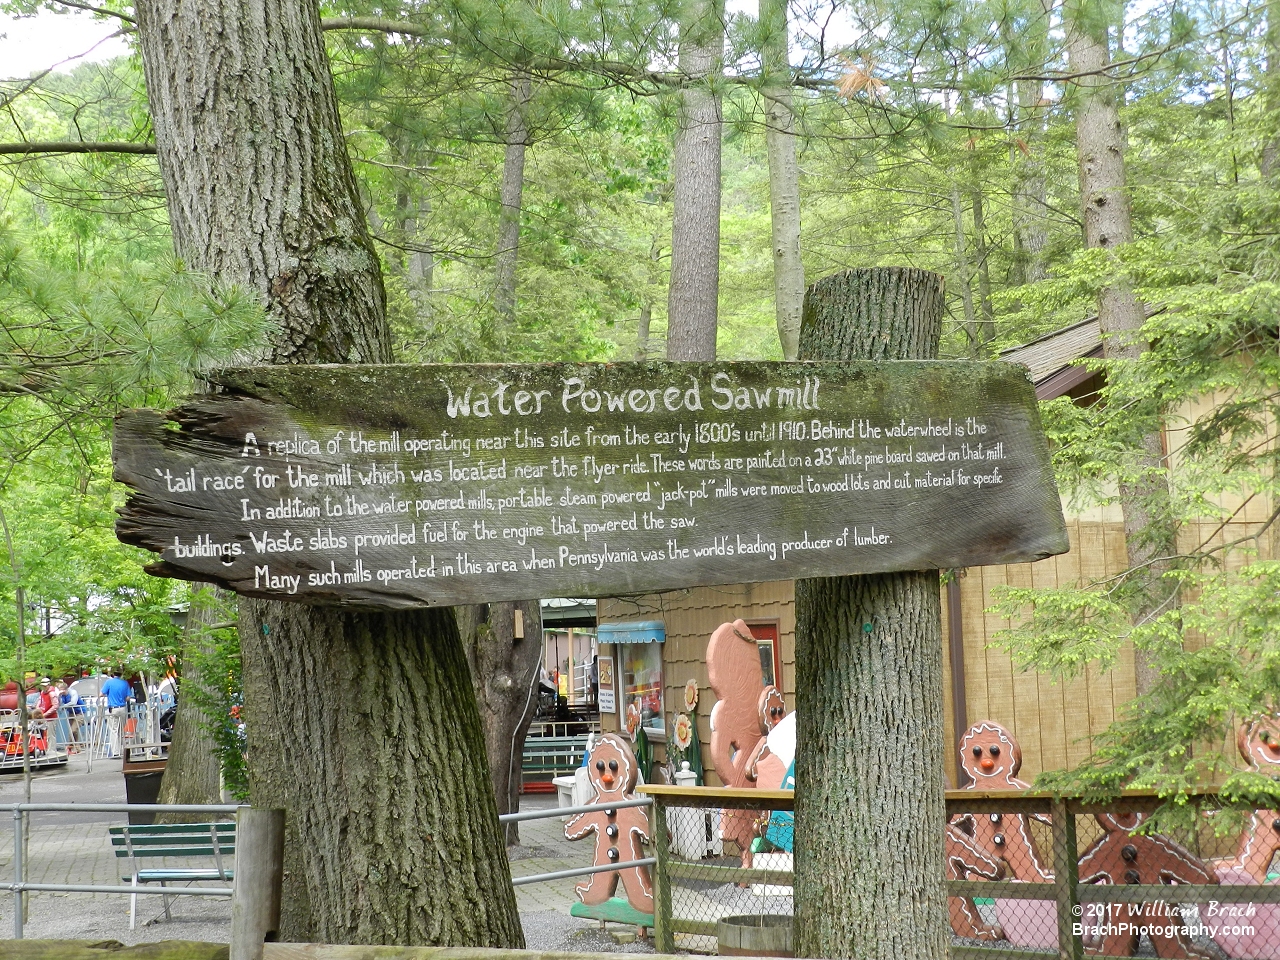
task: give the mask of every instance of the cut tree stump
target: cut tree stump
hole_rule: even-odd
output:
[[[798,580],[796,586],[797,737],[795,819],[795,952],[797,956],[881,960],[933,960],[947,955],[949,935],[944,890],[943,838],[945,829],[942,646],[938,574],[937,570]],[[932,360],[937,356],[943,305],[942,276],[915,269],[879,268],[847,271],[816,282],[806,293],[800,343],[801,360],[852,361]]]

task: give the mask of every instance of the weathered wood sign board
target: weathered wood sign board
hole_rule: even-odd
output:
[[[552,596],[611,596],[709,584],[1028,561],[1067,551],[1068,542],[1032,387],[1021,368],[999,363],[900,362],[855,364],[781,363],[258,367],[226,371],[214,378],[224,392],[202,396],[167,414],[137,409],[116,419],[115,476],[133,490],[116,526],[120,540],[160,553],[155,574],[218,583],[243,594],[283,600],[393,608]]]

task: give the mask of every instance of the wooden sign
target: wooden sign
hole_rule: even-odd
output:
[[[1028,561],[1067,551],[1068,543],[1032,386],[1021,368],[1001,363],[899,362],[257,367],[225,371],[214,379],[224,392],[200,396],[168,414],[138,409],[118,416],[114,441],[115,477],[133,490],[117,524],[118,538],[161,554],[153,574],[218,583],[243,594],[275,599],[391,608],[556,596],[612,596],[712,584]]]

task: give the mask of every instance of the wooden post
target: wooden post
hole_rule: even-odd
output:
[[[1054,800],[1051,807],[1054,869],[1054,880],[1059,940],[1058,957],[1062,960],[1083,960],[1083,947],[1081,937],[1074,933],[1074,924],[1082,922],[1078,892],[1078,854],[1075,819],[1064,800]]]
[[[233,885],[231,942],[229,960],[262,960],[264,942],[269,939],[274,940],[280,927],[281,900],[285,830],[285,811],[281,809],[260,809],[241,807],[237,812],[235,872]]]
[[[853,960],[930,960],[947,955],[949,938],[944,881],[943,837],[945,828],[943,683],[940,586],[936,570],[797,580],[796,587],[797,733],[795,815],[795,956],[838,957]],[[943,306],[942,276],[914,268],[849,270],[816,282],[806,293],[800,339],[800,360],[855,361],[929,360],[937,357]],[[902,469],[878,471],[898,483],[910,482]],[[868,422],[873,428],[896,426],[881,415]],[[920,530],[917,537],[937,536],[937,530]],[[937,389],[922,380],[920,391]]]
[[[654,949],[661,954],[674,953],[674,935],[671,927],[672,915],[672,902],[669,875],[667,871],[670,856],[667,818],[665,806],[662,797],[655,797],[651,811],[651,835],[653,839],[656,861],[653,872],[654,903]]]

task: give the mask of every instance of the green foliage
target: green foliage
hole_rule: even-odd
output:
[[[235,598],[223,592],[193,585],[183,644],[179,695],[197,708],[203,724],[215,743],[225,787],[237,801],[249,800],[249,783],[245,756],[247,747],[245,726],[241,716],[242,692],[240,647],[238,630],[234,625],[236,614]]]
[[[0,682],[17,679],[18,614],[15,589],[21,584],[25,593],[26,670],[54,676],[77,675],[83,667],[97,671],[114,665],[162,675],[168,658],[177,653],[178,631],[171,618],[179,589],[173,582],[151,577],[143,571],[144,552],[119,544],[113,533],[115,494],[110,483],[106,439],[80,436],[81,448],[47,441],[9,475],[0,497],[9,543],[0,545]]]
[[[790,33],[806,271],[811,280],[842,268],[906,263],[944,274],[948,296],[944,356],[990,355],[1089,316],[1103,287],[1121,280],[1156,307],[1143,335],[1154,347],[1141,360],[1106,363],[1107,387],[1086,406],[1060,399],[1043,405],[1060,482],[1079,508],[1111,508],[1153,479],[1137,451],[1156,423],[1172,421],[1171,496],[1145,505],[1183,531],[1169,577],[1179,582],[1182,606],[1133,625],[1138,582],[1132,576],[1053,591],[1008,590],[999,609],[1017,622],[1001,641],[1022,665],[1069,677],[1095,664],[1110,668],[1135,645],[1159,668],[1160,684],[1107,733],[1090,765],[1044,782],[1104,793],[1130,783],[1172,792],[1215,777],[1239,793],[1260,787],[1235,769],[1229,734],[1241,717],[1279,707],[1275,672],[1277,523],[1224,533],[1245,502],[1276,504],[1280,182],[1262,168],[1280,141],[1280,113],[1264,8],[1235,3],[1140,6],[1085,0],[1066,5],[1076,22],[1123,39],[1107,78],[1122,101],[1136,242],[1105,254],[1081,249],[1073,83],[1052,81],[1066,72],[1061,10],[1030,0],[871,2],[852,6],[790,5]],[[675,71],[680,3],[537,0],[370,4],[327,3],[324,16],[384,17],[412,29],[327,32],[345,128],[383,263],[398,352],[408,362],[632,358],[642,316],[651,319],[649,352],[662,351],[671,224],[671,137],[683,78]],[[170,262],[159,175],[148,157],[70,156],[11,161],[0,198],[0,440],[0,499],[16,537],[9,591],[21,575],[33,603],[68,613],[66,654],[98,659],[173,648],[159,613],[173,600],[110,538],[104,418],[122,403],[163,404],[209,365],[259,340],[263,320],[246,293],[219,289]],[[712,81],[725,113],[719,350],[723,358],[777,358],[761,65],[780,39],[777,19],[740,11],[726,18],[726,76]],[[136,58],[0,86],[8,139],[146,139],[150,133]],[[515,319],[493,305],[502,175],[518,77],[530,78]],[[229,636],[208,668],[233,690],[236,656]],[[53,665],[56,642],[33,641],[31,656]],[[35,9],[37,0],[10,0],[7,9]],[[845,18],[838,43],[827,26]]]

